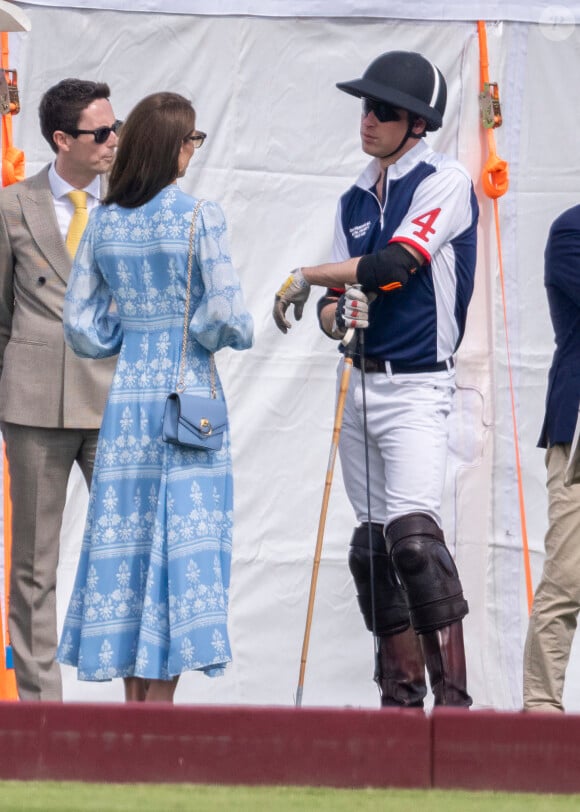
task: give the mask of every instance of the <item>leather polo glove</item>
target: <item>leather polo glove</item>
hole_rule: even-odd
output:
[[[369,325],[369,305],[377,295],[372,293],[366,294],[356,286],[350,286],[339,299],[337,305],[335,315],[335,324],[333,328],[333,337],[338,338],[342,338],[349,329],[366,329]]]
[[[297,322],[302,318],[304,306],[310,294],[311,287],[304,277],[300,268],[297,268],[292,271],[275,295],[275,300],[272,314],[277,327],[285,334],[291,328],[291,324],[286,318],[286,312],[289,306],[294,305],[294,316]]]

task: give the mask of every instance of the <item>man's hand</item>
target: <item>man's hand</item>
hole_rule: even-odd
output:
[[[300,268],[293,270],[275,295],[275,301],[272,315],[277,326],[285,335],[292,325],[286,320],[285,315],[287,310],[290,305],[294,305],[294,316],[297,321],[302,318],[303,310],[310,293],[311,287],[304,277]]]
[[[369,325],[369,305],[377,295],[374,293],[365,294],[357,286],[351,286],[342,295],[338,301],[335,316],[335,327],[333,330],[333,336],[337,338],[342,338],[346,333],[348,329],[366,329]]]

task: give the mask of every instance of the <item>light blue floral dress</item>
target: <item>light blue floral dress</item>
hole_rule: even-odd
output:
[[[227,622],[232,536],[233,490],[229,429],[219,452],[196,451],[162,441],[162,418],[167,395],[176,387],[182,342],[190,226],[196,200],[171,185],[142,207],[128,210],[114,205],[100,207],[92,213],[74,263],[65,299],[64,324],[66,342],[82,357],[98,358],[120,353],[99,436],[85,532],[75,582],[57,654],[59,662],[77,666],[79,679],[99,681],[131,676],[166,680],[187,670],[199,670],[210,676],[220,675],[231,658]],[[241,350],[252,345],[253,321],[245,307],[239,281],[231,263],[223,213],[216,203],[204,201],[197,215],[185,381],[187,392],[209,395],[210,353],[226,346]],[[224,396],[216,373],[218,397]]]

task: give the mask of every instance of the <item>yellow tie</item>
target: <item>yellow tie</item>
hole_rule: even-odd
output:
[[[65,242],[71,256],[74,257],[84,230],[88,221],[87,200],[87,192],[80,190],[76,190],[68,193],[67,195],[75,207],[74,212],[69,227]]]

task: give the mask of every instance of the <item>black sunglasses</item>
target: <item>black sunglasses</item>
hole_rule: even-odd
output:
[[[207,136],[207,134],[201,131],[197,131],[195,134],[184,137],[183,142],[192,141],[197,148],[202,146]]]
[[[77,129],[69,131],[68,134],[75,138],[82,134],[88,134],[93,135],[96,144],[105,144],[112,132],[116,134],[118,133],[123,123],[122,121],[116,120],[112,126],[105,126],[97,128],[93,130]]]
[[[378,120],[382,123],[401,120],[401,115],[390,105],[388,103],[377,101],[373,99],[362,97],[362,103],[364,116],[367,116],[371,112],[373,112]]]

